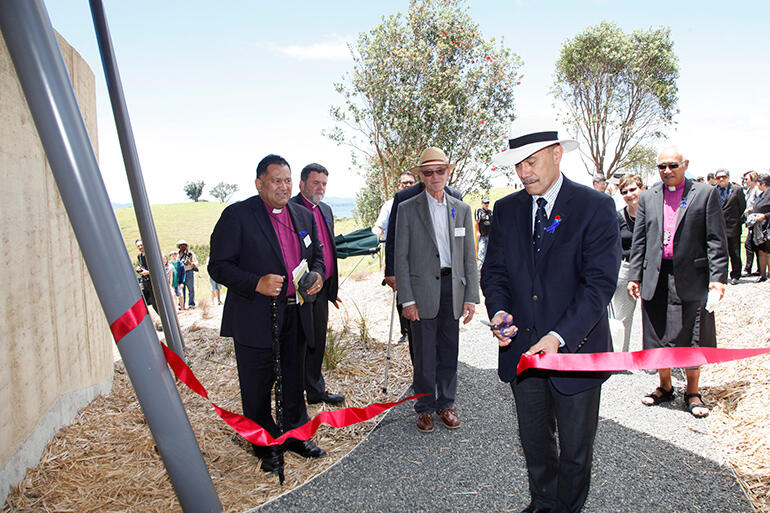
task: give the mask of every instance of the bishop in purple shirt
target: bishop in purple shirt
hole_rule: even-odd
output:
[[[318,241],[321,246],[326,273],[324,277],[324,285],[313,303],[313,326],[314,334],[312,343],[307,344],[305,360],[305,387],[307,402],[311,404],[325,403],[335,405],[343,403],[345,399],[343,395],[328,392],[322,373],[322,366],[326,343],[329,301],[338,309],[338,276],[336,247],[334,241],[334,217],[330,206],[322,201],[325,194],[329,173],[325,167],[315,162],[303,168],[300,175],[300,193],[293,197],[291,201],[301,205],[312,213],[318,235]]]

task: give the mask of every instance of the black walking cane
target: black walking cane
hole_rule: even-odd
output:
[[[283,410],[282,379],[280,350],[280,335],[278,319],[278,305],[276,297],[271,297],[271,313],[272,335],[273,362],[275,381],[275,385],[274,389],[275,395],[275,407],[276,423],[279,437],[283,430]],[[278,455],[279,461],[277,470],[280,484],[284,485],[284,460],[281,446],[278,446],[279,454]]]

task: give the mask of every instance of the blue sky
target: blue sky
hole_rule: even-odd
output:
[[[340,102],[333,86],[352,65],[344,45],[379,22],[382,16],[408,9],[408,2],[290,2],[104,1],[150,200],[154,203],[186,201],[182,186],[188,180],[203,179],[209,187],[220,181],[239,184],[238,200],[255,193],[253,182],[256,162],[267,153],[280,153],[290,161],[298,183],[299,169],[314,160],[330,168],[328,196],[353,196],[363,181],[350,166],[349,152],[320,134],[332,126],[329,107]],[[679,114],[669,135],[684,151],[696,176],[726,166],[734,175],[749,169],[768,170],[768,156],[762,149],[770,138],[769,117],[770,49],[770,4],[764,2],[668,1],[626,2],[606,0],[533,2],[521,0],[470,2],[470,15],[479,23],[484,37],[500,39],[522,57],[524,78],[514,92],[518,118],[555,119],[549,92],[553,78],[553,69],[563,41],[603,20],[614,21],[626,30],[669,25],[680,61]],[[54,26],[84,57],[96,76],[100,161],[108,191],[114,202],[131,202],[88,6],[88,1],[48,0],[46,4]],[[563,164],[567,175],[585,182],[589,179],[574,152]]]

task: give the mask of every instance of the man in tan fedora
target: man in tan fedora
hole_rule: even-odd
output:
[[[387,230],[386,235],[384,283],[396,291],[396,282],[394,268],[394,255],[396,227],[396,221],[399,204],[423,192],[425,185],[421,182],[420,182],[401,190],[394,196],[388,221],[388,226],[392,228]],[[423,156],[428,159],[433,159],[433,151],[428,152],[428,150],[437,150],[441,152],[438,158],[438,162],[449,164],[448,160],[444,152],[437,148],[429,148],[423,152]],[[462,196],[459,191],[447,185],[444,188],[445,193],[462,201]],[[414,355],[413,340],[411,329],[406,329],[408,339],[410,357],[413,361]],[[402,309],[400,303],[398,303],[399,315],[402,315]],[[416,174],[416,167],[411,169],[409,173]],[[427,164],[431,160],[427,160],[423,163]]]
[[[460,420],[453,407],[456,394],[459,335],[458,320],[461,316],[466,325],[472,318],[479,299],[478,272],[475,260],[475,242],[473,236],[473,218],[469,205],[444,192],[452,167],[442,149],[431,147],[422,152],[419,163],[412,170],[418,172],[425,191],[402,203],[396,219],[396,237],[394,261],[396,283],[404,315],[411,323],[414,353],[413,364],[414,372],[413,387],[416,394],[427,394],[416,400],[417,426],[422,433],[434,430],[433,414],[434,410],[446,427],[452,429],[460,427]]]

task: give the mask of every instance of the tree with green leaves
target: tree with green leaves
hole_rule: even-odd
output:
[[[590,174],[603,173],[610,177],[616,170],[631,166],[638,155],[637,148],[651,143],[661,136],[661,131],[671,124],[677,109],[678,91],[676,82],[679,76],[678,60],[675,54],[669,28],[637,30],[629,34],[613,23],[602,22],[596,26],[592,26],[563,44],[560,56],[556,64],[556,75],[552,93],[561,108],[560,120],[568,127],[573,129],[583,143],[582,148],[586,169]]]
[[[492,174],[499,171],[489,167],[490,156],[502,146],[508,126],[513,117],[513,88],[519,83],[521,60],[500,42],[482,37],[478,24],[473,21],[463,0],[412,0],[407,13],[384,17],[381,23],[359,37],[350,47],[353,60],[353,71],[334,87],[343,97],[343,105],[332,107],[331,112],[336,126],[325,134],[339,143],[350,147],[352,163],[366,177],[366,186],[357,196],[357,214],[367,224],[373,223],[382,202],[395,193],[398,175],[415,164],[422,150],[430,146],[439,146],[456,165],[448,183],[464,192],[488,186]]]
[[[217,199],[222,203],[226,203],[232,196],[236,192],[239,190],[239,186],[236,184],[227,184],[223,182],[219,182],[211,189],[210,194],[213,197]]]
[[[197,181],[192,181],[185,183],[184,187],[184,191],[189,198],[196,202],[198,202],[201,195],[202,195],[204,186],[204,181],[201,180]]]

